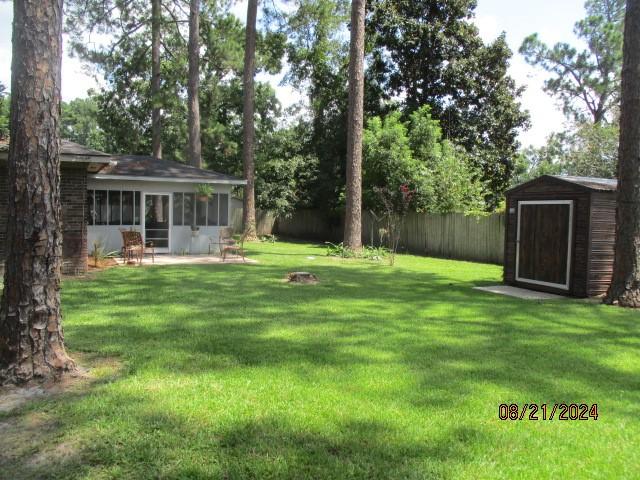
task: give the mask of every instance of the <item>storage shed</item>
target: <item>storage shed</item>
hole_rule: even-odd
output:
[[[610,283],[613,270],[615,235],[616,180],[598,178],[545,175],[506,191],[506,217],[504,279],[506,284],[543,291],[579,297],[591,297],[605,294]]]

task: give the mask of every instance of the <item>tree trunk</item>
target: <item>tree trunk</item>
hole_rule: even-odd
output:
[[[616,245],[613,278],[605,302],[630,307],[640,307],[640,152],[640,0],[627,0],[627,5],[625,22],[621,101],[620,136],[618,174]]]
[[[344,246],[357,250],[362,249],[361,230],[362,215],[361,211],[362,199],[362,147],[363,125],[364,79],[364,40],[365,18],[365,0],[352,0],[349,75],[349,97],[346,176],[346,204],[344,238]]]
[[[152,72],[151,85],[152,107],[152,153],[153,157],[158,159],[162,158],[162,146],[161,139],[162,133],[161,110],[162,102],[160,96],[160,85],[161,81],[160,62],[160,42],[161,16],[161,0],[152,0]]]
[[[189,60],[188,85],[188,103],[189,157],[190,163],[197,168],[202,168],[200,123],[199,98],[199,20],[200,0],[191,0],[190,5],[188,54]]]
[[[62,0],[25,0],[14,2],[13,46],[11,90],[11,126],[8,164],[9,202],[7,229],[7,251],[3,294],[0,309],[0,383],[22,383],[34,379],[52,379],[75,366],[64,349],[60,304],[60,279],[62,243],[61,222],[59,152]]]
[[[243,207],[243,227],[247,239],[252,239],[256,237],[255,188],[255,170],[254,147],[255,136],[254,113],[255,94],[254,88],[256,42],[256,24],[258,0],[249,0],[247,9],[246,38],[243,80],[243,161],[244,177],[247,182],[244,190]]]

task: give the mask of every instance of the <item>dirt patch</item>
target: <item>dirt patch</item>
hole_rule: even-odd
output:
[[[116,359],[101,357],[85,353],[71,353],[71,355],[81,367],[75,373],[65,375],[57,382],[0,388],[0,478],[25,479],[56,478],[57,473],[66,476],[63,472],[75,471],[82,463],[82,439],[70,432],[59,416],[59,410],[55,403],[35,404],[33,409],[28,405],[43,399],[50,400],[70,398],[86,393],[97,383],[116,379],[122,369],[122,363]]]
[[[311,273],[307,272],[289,272],[287,276],[288,282],[292,283],[313,284],[317,284],[318,280],[317,276]]]
[[[118,261],[114,258],[97,259],[97,263],[94,258],[90,256],[88,259],[88,267],[89,271],[98,271],[118,266]]]
[[[42,383],[35,382],[19,386],[8,386],[0,387],[0,414],[9,413],[23,406],[32,401],[47,397],[59,395],[68,392],[77,392],[87,388],[97,381],[117,375],[121,368],[120,362],[112,358],[99,357],[84,353],[76,353],[72,355],[78,366],[76,371],[63,375],[58,381],[50,381]]]

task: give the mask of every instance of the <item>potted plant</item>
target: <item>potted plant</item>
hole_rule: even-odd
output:
[[[200,227],[195,225],[191,225],[191,229],[192,237],[197,237],[199,234]]]
[[[198,200],[201,201],[207,201],[212,194],[213,194],[214,190],[212,186],[208,184],[198,184],[196,187],[196,195]]]

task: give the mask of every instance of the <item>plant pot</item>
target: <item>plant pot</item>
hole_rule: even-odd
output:
[[[209,198],[209,196],[205,195],[197,195],[196,197],[198,201],[203,202],[207,202]]]
[[[192,227],[191,230],[192,237],[196,237],[198,236],[200,232],[199,228],[196,228]]]

